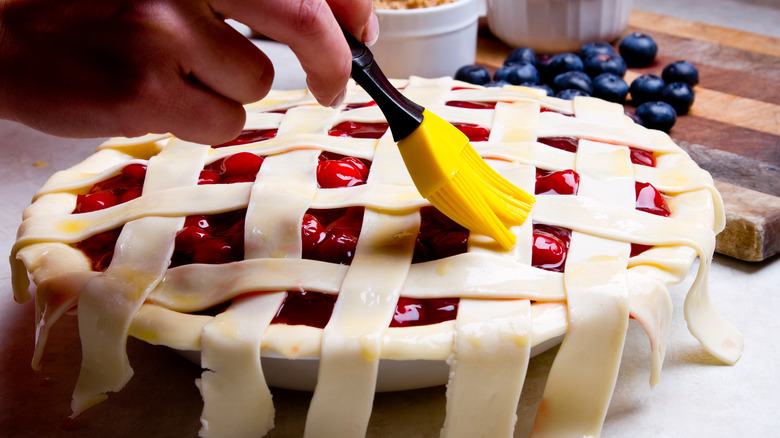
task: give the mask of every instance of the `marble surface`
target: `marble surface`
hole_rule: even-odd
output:
[[[675,310],[670,344],[659,384],[653,390],[649,386],[650,359],[649,344],[640,326],[632,320],[617,385],[603,430],[603,437],[697,437],[774,436],[780,423],[776,411],[780,403],[780,382],[774,369],[780,361],[777,334],[780,330],[780,296],[778,288],[780,261],[777,257],[757,265],[716,255],[710,278],[710,290],[716,308],[745,335],[745,356],[733,367],[721,365],[705,352],[688,331],[682,315],[682,301],[693,276],[671,289]],[[12,299],[9,265],[1,265],[0,274],[0,437],[196,437],[202,400],[194,383],[201,369],[167,349],[129,339],[128,352],[135,374],[126,388],[73,420],[68,420],[70,397],[79,370],[80,352],[75,317],[67,316],[56,326],[43,359],[43,369],[35,373],[29,365],[32,356],[34,311],[32,303],[17,304]],[[24,209],[41,184],[54,172],[77,163],[93,152],[102,139],[75,140],[51,137],[15,123],[0,121],[0,148],[6,158],[0,164],[3,206],[0,210],[0,246],[9,253]],[[368,437],[437,437],[444,417],[445,388],[434,388],[376,395]],[[555,349],[532,359],[518,413],[517,437],[528,435]],[[276,426],[269,437],[301,437],[310,393],[275,390]],[[302,87],[303,75],[289,51],[273,42],[258,42],[278,65],[285,65],[285,72],[278,72],[274,86],[282,89]]]

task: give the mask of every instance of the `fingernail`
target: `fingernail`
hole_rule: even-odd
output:
[[[343,89],[338,95],[332,102],[330,105],[331,108],[335,108],[339,106],[343,103],[345,99],[346,89]]]
[[[379,26],[377,17],[373,11],[372,12],[368,22],[363,32],[363,41],[365,45],[369,47],[375,44],[378,38],[379,34]]]

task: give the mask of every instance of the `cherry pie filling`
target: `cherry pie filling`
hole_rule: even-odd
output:
[[[240,145],[258,142],[270,139],[275,137],[278,130],[274,128],[275,129],[255,129],[242,131],[235,139],[218,145],[213,145],[212,148],[216,149],[231,146]]]
[[[244,259],[244,220],[246,209],[217,214],[188,216],[183,227],[177,234],[170,267],[194,263],[217,264],[239,261]],[[351,263],[360,233],[364,210],[363,206],[327,210],[311,209],[304,214],[301,226],[302,258],[347,265]],[[470,232],[430,206],[420,209],[421,223],[414,250],[412,263],[427,262],[466,252]],[[95,184],[87,194],[79,195],[73,214],[109,208],[140,196],[147,167],[141,164],[129,164],[116,176]],[[308,291],[289,291],[272,323],[325,327],[335,306],[336,295]],[[456,319],[459,298],[420,299],[400,297],[390,327],[407,327],[431,324]],[[533,223],[532,266],[555,272],[563,272],[572,230],[547,224]],[[320,188],[352,187],[366,183],[371,163],[363,159],[324,152],[320,155],[317,170],[317,180]],[[240,152],[206,165],[200,175],[198,184],[227,184],[241,182],[253,182],[265,158],[248,152]],[[553,172],[537,168],[535,194],[540,195],[576,195],[579,187],[579,175],[571,169]],[[110,263],[121,227],[91,237],[76,244],[89,258],[95,271],[104,270]],[[636,210],[668,217],[670,212],[663,195],[650,184],[636,182]],[[363,138],[380,138],[388,128],[386,123],[342,122],[329,131],[329,135]],[[245,144],[269,139],[276,135],[276,130],[247,130],[232,141],[215,147]],[[455,124],[472,141],[487,141],[489,129],[473,124]],[[538,139],[549,146],[576,152],[578,139],[571,137]],[[631,148],[631,159],[636,164],[655,166],[652,153]],[[647,250],[649,246],[632,244],[631,256]]]

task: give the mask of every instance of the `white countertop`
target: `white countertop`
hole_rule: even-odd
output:
[[[682,315],[682,302],[693,275],[671,290],[675,311],[670,344],[659,384],[651,390],[648,383],[650,367],[649,343],[640,326],[632,320],[620,373],[603,432],[603,437],[691,437],[776,436],[780,420],[780,382],[774,369],[780,362],[780,343],[776,337],[780,330],[780,258],[753,265],[716,255],[710,278],[710,290],[715,307],[746,336],[744,357],[733,367],[721,365],[706,353],[688,331]],[[67,421],[70,397],[79,370],[80,349],[75,318],[68,316],[58,323],[49,341],[41,371],[35,373],[29,366],[33,350],[34,312],[32,302],[20,305],[13,302],[9,265],[3,264],[0,268],[0,437],[196,437],[202,400],[194,383],[201,369],[165,348],[151,346],[130,338],[128,352],[135,375],[125,389],[71,421]],[[0,165],[0,176],[4,185],[0,215],[0,246],[9,254],[23,211],[33,195],[52,173],[78,163],[93,152],[102,139],[75,140],[51,137],[12,122],[0,121],[0,148],[6,157]],[[379,437],[437,437],[444,417],[444,387],[377,395],[368,435]],[[310,394],[275,389],[276,427],[269,437],[301,436]],[[527,436],[555,349],[532,359],[518,413],[517,436]],[[275,88],[303,88],[303,76],[289,52],[275,43],[263,42],[263,46],[277,65],[292,65],[291,72],[278,73]]]

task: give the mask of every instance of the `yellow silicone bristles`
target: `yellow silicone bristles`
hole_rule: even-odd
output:
[[[492,238],[506,250],[515,244],[516,237],[508,228],[525,222],[535,200],[533,196],[515,186],[500,175],[483,160],[469,143],[468,138],[459,130],[434,114],[425,110],[422,124],[411,134],[397,143],[412,178],[421,195],[444,214],[468,229]]]

